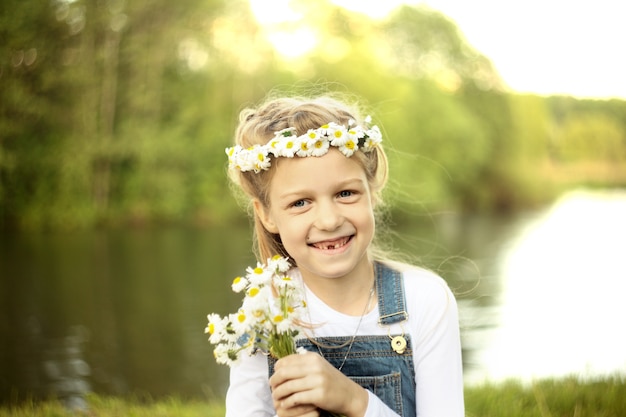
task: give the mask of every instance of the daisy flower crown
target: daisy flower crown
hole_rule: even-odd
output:
[[[253,171],[257,173],[270,168],[272,158],[283,157],[293,158],[295,156],[302,157],[317,156],[324,156],[333,145],[347,157],[351,157],[358,149],[364,152],[372,152],[382,141],[382,134],[376,125],[369,127],[372,118],[368,116],[365,120],[366,126],[356,125],[354,120],[350,119],[347,126],[330,122],[316,129],[311,129],[301,136],[297,136],[295,128],[288,128],[275,132],[275,137],[264,145],[254,145],[248,148],[244,148],[239,145],[225,149],[229,159],[229,168],[239,170],[243,172]]]

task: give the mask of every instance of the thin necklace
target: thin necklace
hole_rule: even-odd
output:
[[[375,291],[375,285],[376,279],[374,282],[370,290],[368,298],[362,313],[360,317],[355,331],[350,340],[343,343],[339,345],[332,346],[321,343],[317,341],[316,342],[314,338],[310,341],[317,346],[318,351],[322,357],[325,357],[320,347],[321,346],[328,349],[339,349],[348,346],[348,348],[339,367],[337,369],[341,371],[351,351],[352,347],[357,335],[364,316],[368,310],[371,304],[372,297]],[[309,321],[311,321],[310,312],[309,313]],[[314,329],[313,331],[313,335],[315,338]]]

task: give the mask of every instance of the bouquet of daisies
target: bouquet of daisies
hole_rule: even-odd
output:
[[[213,313],[208,315],[208,325],[204,332],[209,334],[209,342],[215,345],[214,354],[217,362],[231,366],[238,361],[242,354],[252,354],[258,349],[278,359],[296,352],[295,340],[301,335],[300,319],[306,306],[301,285],[286,275],[291,266],[287,258],[276,256],[267,260],[265,265],[258,263],[255,268],[247,267],[245,276],[236,277],[233,281],[232,288],[234,292],[245,294],[242,304],[237,312],[223,317]]]
[[[297,352],[295,341],[303,335],[300,320],[306,308],[303,288],[286,274],[291,268],[288,259],[277,255],[267,260],[266,266],[259,263],[255,268],[247,267],[245,277],[237,277],[233,280],[232,288],[235,293],[244,292],[245,295],[241,306],[237,312],[224,317],[214,314],[208,314],[208,325],[204,332],[209,334],[209,342],[215,345],[214,354],[217,362],[231,366],[237,362],[243,353],[252,354],[258,349],[278,359]],[[322,416],[343,417],[340,415],[322,410]]]

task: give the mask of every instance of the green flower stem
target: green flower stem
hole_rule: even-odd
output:
[[[273,332],[270,337],[270,352],[274,358],[279,359],[292,354],[296,354],[296,347],[294,342],[290,334],[288,333],[277,334]]]

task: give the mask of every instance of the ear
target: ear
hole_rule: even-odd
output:
[[[265,206],[259,199],[253,199],[253,207],[256,215],[260,220],[263,225],[268,232],[275,234],[279,234],[278,228],[272,220],[269,214],[269,208],[265,207]]]

